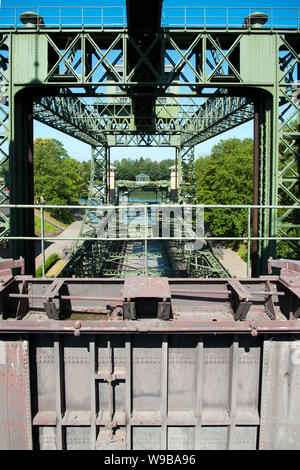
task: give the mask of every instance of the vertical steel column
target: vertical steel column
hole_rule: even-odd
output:
[[[179,182],[180,191],[179,194],[179,201],[183,202],[191,203],[195,203],[196,196],[195,189],[195,183],[194,160],[194,147],[182,147],[180,150],[180,161],[177,167],[180,169]]]
[[[203,376],[204,366],[204,339],[203,335],[199,335],[197,340],[196,357],[196,366],[195,370],[196,376],[195,406],[196,416],[196,421],[194,443],[194,448],[197,450],[201,449],[202,433],[202,425],[203,419],[202,415],[203,401],[203,392],[204,380]]]
[[[90,375],[91,395],[91,425],[90,429],[91,433],[91,449],[94,450],[96,449],[96,419],[97,415],[96,400],[96,384],[95,380],[96,368],[96,350],[95,346],[96,342],[96,335],[92,335],[89,344],[90,367],[90,371],[91,377]]]
[[[258,103],[259,102],[255,101],[254,106],[254,140],[253,163],[253,205],[258,205],[259,201],[258,193],[259,193],[259,134],[259,110]],[[257,240],[253,240],[251,245],[251,273],[252,277],[257,277],[258,248],[258,244]],[[257,238],[258,234],[258,209],[253,209],[252,216],[252,236]]]
[[[0,166],[3,175],[3,179],[0,183],[0,204],[7,204],[9,197],[6,191],[10,187],[8,170],[9,166],[9,150],[7,147],[9,140],[9,128],[10,124],[9,117],[9,96],[11,87],[9,77],[9,72],[8,68],[9,62],[9,56],[11,48],[11,35],[9,38],[4,36],[0,41],[0,75],[1,79],[0,96]],[[9,231],[9,210],[2,210],[0,213],[0,240],[2,236],[8,235]]]
[[[259,205],[276,205],[278,193],[277,175],[278,157],[278,142],[276,112],[278,104],[275,96],[268,93],[262,93],[257,96],[257,110],[258,114],[257,135],[259,148],[258,177],[258,194],[257,201]],[[276,257],[276,244],[275,240],[259,240],[257,244],[257,262],[255,266],[256,271],[255,275],[267,274],[267,261],[269,257]],[[258,237],[274,237],[276,234],[276,212],[272,209],[259,209],[257,219],[257,233]]]
[[[34,204],[33,175],[33,97],[29,91],[20,91],[12,95],[10,106],[10,147],[9,149],[10,161],[9,173],[10,177],[10,204]],[[10,216],[10,235],[18,237],[34,237],[34,213],[33,209],[12,209]],[[21,255],[25,260],[25,270],[26,274],[35,274],[35,261],[34,240],[18,240],[13,240],[11,245],[12,257],[17,260]]]
[[[131,450],[132,445],[131,441],[132,437],[132,428],[131,424],[132,416],[132,340],[130,335],[127,335],[125,342],[126,357],[125,362],[126,375],[125,388],[125,397],[126,431],[126,444],[127,450]]]
[[[180,153],[180,149],[176,147],[175,150],[175,185],[174,194],[172,194],[173,189],[172,191],[171,189],[171,200],[175,202],[178,202],[178,189],[179,185],[178,176],[179,176],[178,169],[178,162]],[[180,160],[180,166],[181,164],[181,158]]]

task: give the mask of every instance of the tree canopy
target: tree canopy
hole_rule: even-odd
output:
[[[116,169],[116,180],[124,180],[135,181],[136,176],[141,173],[145,173],[149,176],[151,181],[166,180],[170,180],[170,167],[174,164],[174,160],[170,159],[165,159],[160,162],[151,160],[150,158],[145,158],[141,157],[138,159],[128,159],[124,158],[120,161],[114,161],[113,165]]]
[[[79,198],[87,196],[88,185],[87,183],[89,175],[88,176],[84,165],[75,159],[69,157],[61,142],[54,139],[47,139],[37,138],[34,142],[34,196],[36,201],[42,196],[47,204],[60,204],[77,203]],[[62,221],[70,221],[71,218],[66,211],[57,210],[53,210],[52,213]]]
[[[243,140],[236,138],[232,138],[227,140],[222,140],[212,148],[211,154],[205,158],[200,158],[195,162],[196,190],[197,198],[199,203],[208,204],[252,204],[253,178],[253,140],[248,138]],[[216,236],[246,236],[247,232],[247,211],[240,209],[213,209],[211,210],[205,210],[206,219],[212,232]]]
[[[195,164],[196,186],[197,199],[199,203],[208,204],[253,204],[253,140],[248,138],[243,140],[235,138],[225,140],[221,140],[218,144],[213,147],[210,155],[206,157],[198,159]],[[247,237],[247,210],[241,209],[219,209],[215,208],[210,210],[205,209],[205,219],[208,224],[210,229],[215,236],[234,237]],[[292,247],[283,242],[277,242],[277,257],[293,257]],[[291,201],[283,194],[281,194],[281,203],[290,205]],[[297,236],[296,229],[292,227],[289,231],[289,236]],[[295,216],[296,215],[292,214],[289,221],[291,224],[296,223]],[[226,243],[236,248],[240,242]],[[293,168],[294,173],[297,168]]]

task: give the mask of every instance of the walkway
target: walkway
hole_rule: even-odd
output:
[[[215,243],[212,249],[214,255],[230,274],[233,277],[242,278],[247,277],[247,263],[244,262],[237,253],[230,249],[220,244]]]
[[[69,238],[71,237],[76,238],[78,235],[83,221],[76,221],[68,227],[59,235],[54,239],[56,240],[51,241],[49,246],[45,250],[45,261],[51,254],[56,253],[63,257],[65,250],[70,250],[73,246],[76,240],[61,240],[64,238]],[[36,268],[42,264],[42,254],[39,254],[36,258]]]

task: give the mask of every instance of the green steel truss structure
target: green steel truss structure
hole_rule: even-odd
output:
[[[254,118],[255,138],[255,203],[263,205],[289,204],[299,207],[299,121],[300,101],[297,95],[300,66],[300,37],[297,29],[237,28],[166,28],[153,31],[143,40],[142,32],[135,34],[128,28],[48,28],[46,24],[44,28],[3,28],[0,32],[0,62],[1,88],[0,92],[1,160],[10,190],[10,202],[14,204],[33,203],[32,122],[35,118],[90,144],[93,149],[92,181],[101,182],[99,198],[108,201],[107,176],[110,148],[114,146],[142,145],[171,146],[177,148],[179,201],[188,202],[194,200],[193,168],[194,146],[209,138]],[[293,231],[299,233],[299,221],[294,210],[274,211],[261,209],[256,212],[252,231],[257,237],[288,236]],[[21,218],[11,209],[10,220],[11,236],[33,236],[33,213],[25,209]],[[275,255],[275,242],[258,241],[253,257],[256,274],[266,272],[268,256]],[[25,256],[27,272],[33,272],[32,242],[18,240],[13,243],[13,257]],[[0,189],[4,202],[6,195],[4,184]],[[291,242],[295,251],[300,249]]]

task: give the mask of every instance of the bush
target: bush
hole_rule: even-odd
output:
[[[49,256],[45,262],[45,273],[54,265],[56,261],[60,259],[60,256],[56,253],[54,253]],[[42,265],[36,269],[36,277],[42,277]]]
[[[72,213],[67,209],[52,208],[51,210],[50,208],[50,215],[58,221],[61,222],[66,225],[71,224],[73,221],[74,223],[74,217]]]

